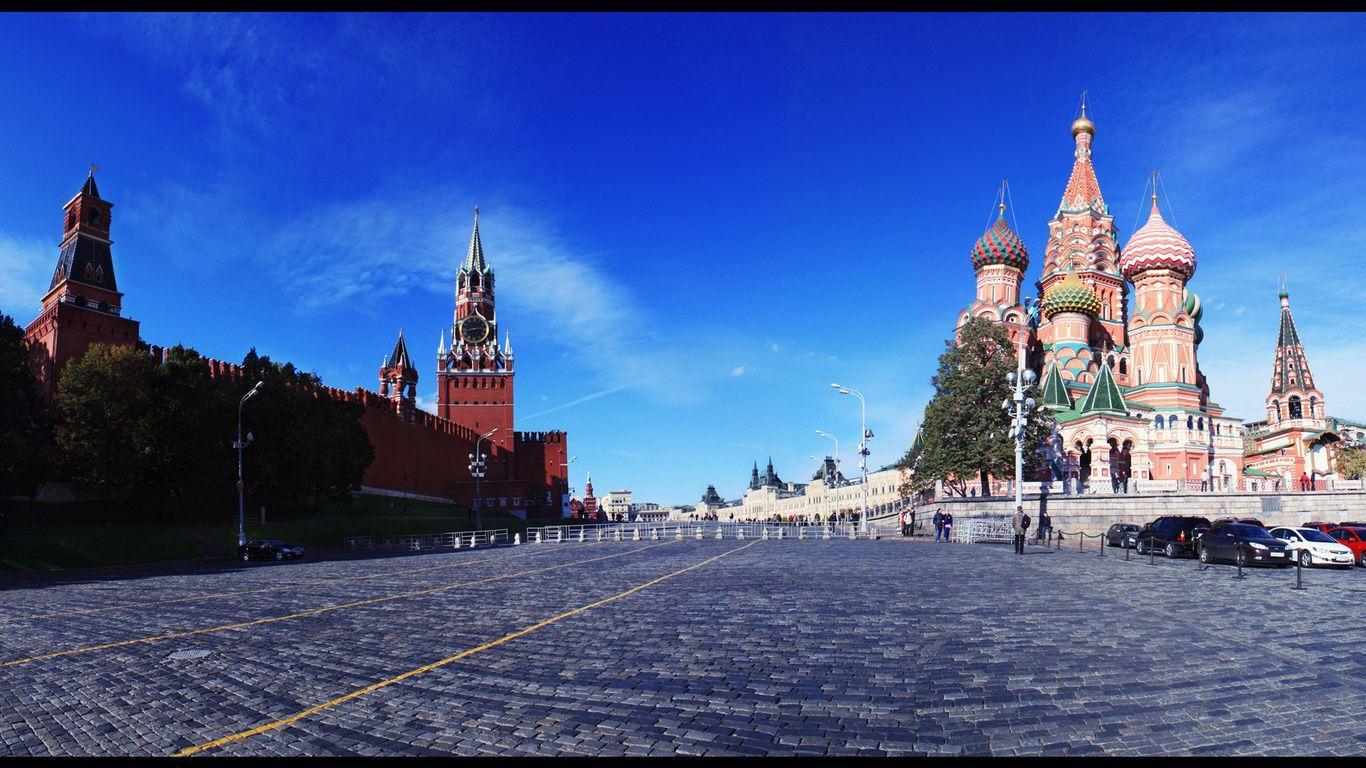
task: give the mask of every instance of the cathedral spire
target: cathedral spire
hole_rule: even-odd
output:
[[[1307,392],[1315,390],[1313,379],[1301,340],[1296,329],[1290,307],[1288,290],[1282,277],[1280,296],[1281,311],[1276,353],[1271,391],[1273,395],[1281,395],[1293,390]]]
[[[470,241],[467,252],[467,257],[462,267],[463,271],[476,271],[482,273],[488,271],[488,267],[485,257],[479,231],[479,210],[477,205],[474,210],[474,222]]]
[[[1061,200],[1058,213],[1074,213],[1092,209],[1102,215],[1108,215],[1109,210],[1103,200],[1092,162],[1091,144],[1095,134],[1095,125],[1086,115],[1085,94],[1078,119],[1074,121],[1071,128],[1075,143],[1074,156],[1074,166]]]

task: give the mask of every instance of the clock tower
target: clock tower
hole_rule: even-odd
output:
[[[497,429],[482,445],[489,446],[488,480],[510,480],[515,478],[513,455],[513,355],[508,336],[499,344],[494,295],[495,279],[493,270],[486,261],[479,230],[478,210],[476,206],[473,228],[466,258],[457,275],[454,313],[448,348],[443,330],[437,352],[438,397],[436,415],[482,434]]]

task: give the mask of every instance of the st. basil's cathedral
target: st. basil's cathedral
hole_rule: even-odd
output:
[[[958,316],[958,329],[975,317],[1003,324],[1014,346],[1021,347],[1027,366],[1039,376],[1042,405],[1059,427],[1043,449],[1049,469],[1038,479],[1079,480],[1091,491],[1110,492],[1151,481],[1190,490],[1289,490],[1302,479],[1331,475],[1336,435],[1331,431],[1322,393],[1316,390],[1290,315],[1288,293],[1282,289],[1282,319],[1267,421],[1248,425],[1254,446],[1245,453],[1243,420],[1229,416],[1210,396],[1210,387],[1198,363],[1203,307],[1189,284],[1198,266],[1195,251],[1185,237],[1165,220],[1158,205],[1156,178],[1148,220],[1121,247],[1113,216],[1103,197],[1093,163],[1092,146],[1097,129],[1083,108],[1071,128],[1075,160],[1057,211],[1051,220],[1037,302],[1022,303],[1021,288],[1030,258],[1025,244],[1006,222],[1003,195],[998,219],[975,243],[970,254],[977,285],[976,299]]]

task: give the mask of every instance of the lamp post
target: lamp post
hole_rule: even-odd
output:
[[[487,455],[480,452],[479,447],[483,440],[498,431],[497,427],[479,436],[476,440],[474,452],[469,455],[470,460],[469,469],[475,480],[475,520],[476,530],[482,530],[482,522],[480,488],[480,480],[485,476]]]
[[[861,425],[859,452],[860,456],[860,468],[863,485],[862,513],[860,520],[860,532],[865,534],[869,531],[868,518],[868,486],[867,457],[869,453],[867,442],[873,435],[866,425],[866,402],[862,393],[857,390],[832,383],[831,386],[840,394],[853,395],[860,401]]]
[[[1017,507],[1022,506],[1022,458],[1025,430],[1028,420],[1028,414],[1034,410],[1036,404],[1033,398],[1025,398],[1024,391],[1037,379],[1034,370],[1024,368],[1024,348],[1022,344],[1018,349],[1016,371],[1008,372],[1005,378],[1012,388],[1011,397],[1002,402],[1002,408],[1013,416],[1009,434],[1014,441],[1015,503]]]
[[[245,402],[257,394],[265,386],[262,379],[240,399],[239,404],[237,426],[237,439],[231,446],[236,449],[238,454],[238,470],[237,489],[239,493],[239,547],[246,544],[244,520],[244,493],[243,470],[243,450],[253,439],[252,433],[248,433],[246,441],[242,437],[242,410]]]
[[[577,455],[568,459],[568,461],[559,464],[565,471],[564,480],[567,496],[572,498],[573,490],[570,484],[568,468],[570,464],[577,459]],[[568,510],[568,500],[564,500],[562,503],[561,517],[565,518],[569,517]]]

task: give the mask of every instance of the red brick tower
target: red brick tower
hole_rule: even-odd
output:
[[[26,328],[26,338],[32,345],[32,362],[43,393],[49,398],[56,393],[59,373],[69,360],[80,358],[92,343],[134,345],[139,342],[139,323],[121,316],[121,294],[117,287],[109,240],[112,204],[100,198],[92,171],[79,192],[65,206],[66,215],[58,262],[48,292],[42,299],[42,311]]]
[[[596,497],[595,498],[591,478],[591,470],[587,472],[585,487],[585,495],[582,502],[583,508],[583,516],[588,519],[593,520],[597,519],[598,513],[598,505]]]
[[[380,395],[389,399],[400,418],[410,422],[414,420],[416,408],[415,404],[418,373],[411,361],[401,330],[395,347],[379,371]]]
[[[449,349],[445,348],[444,332],[438,351],[438,415],[481,434],[497,429],[481,446],[481,451],[489,454],[486,478],[491,481],[517,480],[513,423],[513,356],[508,339],[499,347],[494,294],[494,272],[485,259],[478,223],[478,211],[476,207],[474,224],[466,258],[457,275],[456,302]]]

